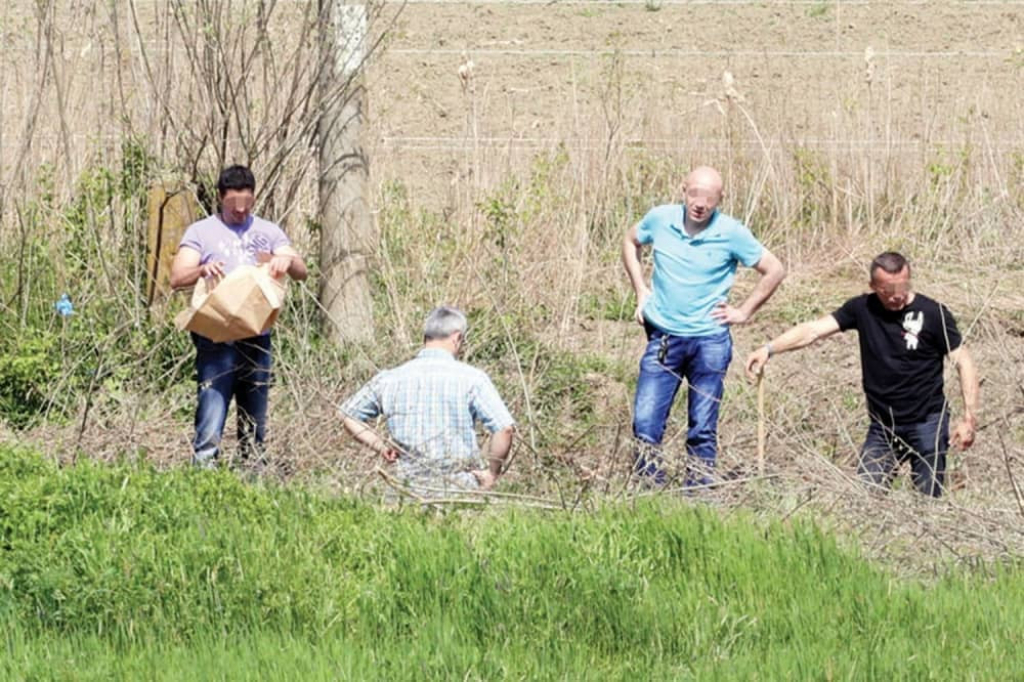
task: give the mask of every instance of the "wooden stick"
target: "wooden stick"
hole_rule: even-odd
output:
[[[757,436],[757,469],[759,474],[763,474],[765,462],[765,452],[766,434],[765,421],[764,398],[764,372],[762,368],[757,377],[757,411],[758,415]]]

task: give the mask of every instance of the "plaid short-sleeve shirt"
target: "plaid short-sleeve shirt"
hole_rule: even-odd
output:
[[[393,369],[382,371],[340,406],[340,410],[344,415],[364,422],[381,416],[385,419],[390,436],[410,456],[447,467],[479,461],[479,447],[476,441],[475,423],[479,422],[492,433],[513,425],[515,421],[486,373],[456,360],[449,352],[439,349],[427,348],[420,351],[415,358]]]

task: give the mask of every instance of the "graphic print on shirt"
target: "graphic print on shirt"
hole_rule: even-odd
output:
[[[908,350],[918,350],[919,336],[924,324],[924,315],[923,311],[908,311],[905,315],[902,323],[903,331],[903,336]]]
[[[233,240],[221,240],[217,245],[218,250],[226,255],[226,260],[229,264],[240,265],[245,264],[256,265],[256,254],[262,252],[270,252],[270,242],[264,234],[247,232]]]

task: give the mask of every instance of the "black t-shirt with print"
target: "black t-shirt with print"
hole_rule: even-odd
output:
[[[910,424],[922,421],[929,415],[942,410],[945,404],[943,389],[943,362],[946,355],[960,346],[961,338],[954,319],[948,309],[928,297],[915,293],[911,303],[900,311],[887,310],[875,294],[865,294],[851,299],[832,314],[842,331],[856,329],[859,337],[863,385],[870,415],[886,424]]]

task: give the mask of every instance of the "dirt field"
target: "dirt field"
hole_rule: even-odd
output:
[[[412,187],[414,201],[436,206],[450,199],[453,186],[468,182],[477,187],[500,182],[511,168],[521,168],[539,151],[561,146],[599,161],[615,145],[729,166],[740,152],[755,156],[794,145],[862,158],[867,149],[881,162],[912,159],[926,166],[943,153],[984,146],[988,163],[1005,172],[1019,156],[1024,136],[1024,105],[1016,95],[1024,78],[1024,12],[1019,2],[672,1],[460,2],[417,1],[385,4],[370,29],[385,38],[368,65],[368,139],[376,180],[398,179]],[[202,119],[203,102],[174,98],[186,72],[183,46],[169,4],[142,0],[115,6],[86,2],[59,5],[47,15],[26,0],[16,0],[0,8],[0,181],[10,184],[22,144],[32,143],[32,162],[69,164],[73,172],[129,132],[152,136],[168,154],[185,130],[168,130],[168,111],[184,107],[181,125]],[[277,2],[267,32],[281,56],[295,50],[298,2]],[[223,22],[255,15],[257,3],[223,3]],[[192,2],[176,3],[187,17]],[[160,70],[161,61],[176,64],[175,70]],[[277,69],[294,57],[276,57]],[[270,102],[275,91],[256,95]]]
[[[1024,139],[1024,106],[1015,94],[1024,80],[1024,13],[1019,3],[935,2],[744,2],[652,3],[409,2],[402,10],[385,50],[370,70],[371,102],[380,173],[415,185],[418,199],[432,203],[450,185],[476,172],[475,182],[490,183],[540,150],[563,144],[576,153],[591,149],[598,156],[613,141],[659,153],[729,165],[725,157],[739,149],[758,156],[763,149],[795,146],[861,155],[868,149],[879,159],[935,161],[936,150],[985,145],[1000,167],[1021,150]],[[750,123],[731,127],[718,107],[730,98],[742,104]]]

